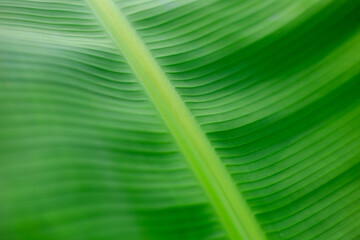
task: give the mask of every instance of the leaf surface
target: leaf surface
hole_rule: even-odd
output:
[[[360,100],[359,95],[360,59],[359,4],[355,1],[201,1],[106,0],[72,1],[12,1],[0,0],[0,179],[0,234],[7,239],[294,239],[358,239],[360,235]]]

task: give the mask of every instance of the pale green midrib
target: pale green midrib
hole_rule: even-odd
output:
[[[244,239],[245,240],[261,240],[265,239],[265,235],[246,202],[242,197],[236,187],[233,181],[208,140],[182,101],[169,81],[127,20],[117,8],[111,0],[87,0],[94,11],[115,41],[142,83],[170,130],[197,177],[202,184],[214,207],[230,238],[234,240]]]

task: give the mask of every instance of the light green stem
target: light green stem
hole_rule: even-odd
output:
[[[229,174],[220,160],[210,143],[169,81],[123,14],[122,14],[111,0],[88,0],[92,8],[116,43],[124,54],[136,74],[141,81],[173,135],[195,174],[201,183],[209,197],[230,238],[234,240],[261,240],[265,239],[264,234],[250,209],[245,201],[240,194]]]

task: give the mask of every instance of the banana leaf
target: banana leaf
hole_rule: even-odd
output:
[[[62,0],[0,0],[0,239],[7,240],[201,240],[273,240],[282,239],[305,240],[360,240],[360,1],[354,0]]]

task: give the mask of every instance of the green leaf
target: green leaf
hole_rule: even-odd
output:
[[[0,0],[0,236],[5,239],[85,239],[236,239],[251,240],[280,239],[360,239],[360,64],[360,3],[355,1],[307,0],[236,1],[204,0],[76,0],[70,1]]]

